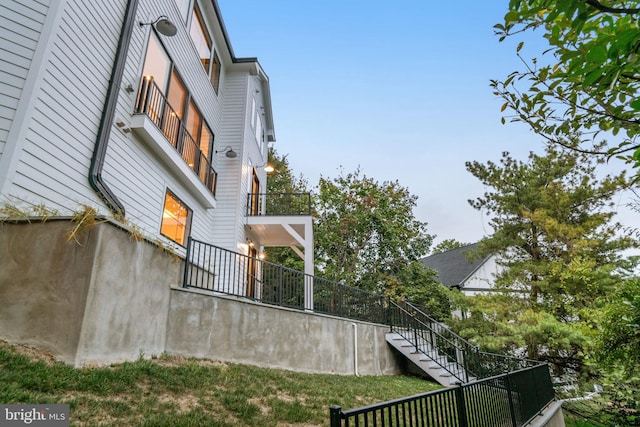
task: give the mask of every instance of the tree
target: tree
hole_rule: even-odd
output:
[[[469,335],[474,327],[478,331],[491,331],[487,336],[476,335],[472,338],[483,344],[505,346],[513,351],[524,347],[529,358],[550,361],[563,370],[582,371],[586,354],[591,350],[595,338],[594,333],[605,298],[623,281],[621,267],[625,265],[619,252],[636,244],[632,239],[619,236],[621,225],[611,221],[614,214],[611,198],[626,185],[624,174],[596,178],[594,159],[587,154],[576,152],[563,152],[550,145],[543,156],[530,153],[527,163],[515,160],[504,152],[499,164],[492,163],[466,162],[467,169],[489,189],[483,196],[469,202],[475,208],[489,213],[494,234],[479,243],[479,255],[496,254],[505,268],[496,279],[496,288],[501,292],[493,296],[475,297],[472,303],[472,318],[458,326]]]
[[[502,81],[492,79],[491,84],[496,94],[504,98],[503,111],[508,109],[516,113],[506,119],[525,122],[548,142],[594,155],[619,156],[633,163],[634,168],[640,167],[640,145],[637,138],[640,131],[640,100],[637,95],[640,84],[640,1],[604,0],[511,0],[503,22],[494,27],[502,42],[505,38],[541,30],[550,47],[540,61],[536,58],[528,60],[521,56],[523,41],[518,44],[517,55],[525,65],[525,71],[515,71]],[[612,149],[604,150],[602,144],[606,138],[617,143]]]
[[[425,267],[421,262],[416,260],[409,263],[403,262],[399,262],[398,268],[394,268],[394,275],[385,278],[385,294],[395,301],[402,300],[407,301],[421,308],[428,314],[435,319],[441,321],[447,321],[451,316],[451,302],[455,297],[453,292],[438,282],[438,275],[435,270]]]
[[[469,243],[463,243],[459,242],[454,239],[445,239],[434,247],[431,251],[431,255],[439,254],[445,252],[455,249],[464,247],[469,245]]]
[[[321,177],[315,195],[315,240],[316,265],[322,275],[330,279],[376,292],[385,291],[389,278],[397,277],[401,268],[425,255],[433,239],[426,231],[426,224],[415,219],[413,212],[417,198],[397,182],[379,182],[364,175],[358,168],[355,172],[332,179]]]

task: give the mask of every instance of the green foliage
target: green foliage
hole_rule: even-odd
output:
[[[323,277],[377,292],[383,291],[387,285],[387,281],[396,276],[403,267],[425,255],[433,239],[426,231],[426,224],[415,219],[413,212],[417,198],[397,182],[379,182],[366,176],[359,170],[330,180],[321,176],[314,199],[315,216],[314,231],[316,250],[316,264]]]
[[[599,362],[611,366],[620,366],[627,375],[640,375],[640,279],[636,278],[627,281],[615,292],[607,298],[608,302],[602,312],[603,318],[600,325],[602,332],[599,337],[597,354]]]
[[[527,162],[517,161],[504,152],[499,164],[467,162],[467,169],[489,189],[483,196],[469,202],[475,208],[490,213],[494,234],[479,243],[480,255],[496,254],[504,269],[496,279],[497,294],[475,297],[470,304],[471,315],[457,326],[463,335],[492,351],[526,349],[526,357],[550,361],[562,371],[583,372],[585,358],[592,357],[596,329],[605,300],[623,281],[624,268],[633,266],[622,259],[620,252],[637,244],[631,238],[620,237],[621,225],[611,222],[614,213],[611,198],[627,184],[623,175],[597,178],[591,156],[573,151],[561,152],[550,145],[543,156],[531,153]]]
[[[540,30],[549,47],[541,61],[536,58],[529,60],[522,56],[523,42],[519,42],[516,53],[525,65],[525,71],[515,71],[503,80],[493,80],[491,84],[495,93],[505,100],[502,111],[511,110],[514,114],[503,119],[504,124],[507,120],[524,122],[549,142],[595,154],[599,153],[608,156],[619,156],[632,163],[637,169],[640,165],[640,146],[637,139],[640,129],[640,102],[637,97],[640,86],[640,45],[639,10],[640,2],[615,0],[604,2],[593,0],[511,0],[503,22],[494,27],[501,39]],[[600,144],[606,139],[616,142],[614,147],[608,150],[601,149]]]
[[[437,274],[434,270],[425,268],[420,261],[413,261],[407,266],[404,262],[393,277],[387,277],[385,292],[389,296],[394,300],[404,300],[410,302],[415,305],[425,308],[426,313],[437,320],[444,321],[451,317],[451,301],[454,297],[452,292],[438,282],[437,278]]]
[[[441,242],[432,248],[430,255],[433,255],[443,253],[452,250],[464,247],[469,245],[471,243],[463,243],[459,242],[454,239],[446,239]]]

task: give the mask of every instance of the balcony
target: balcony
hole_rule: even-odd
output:
[[[150,77],[145,77],[142,81],[135,108],[135,114],[131,124],[132,130],[148,143],[150,147],[169,167],[194,193],[207,208],[215,207],[215,198],[217,182],[217,174],[206,154],[202,151],[194,138],[187,130],[183,121],[171,106],[160,89]]]
[[[247,216],[311,216],[311,202],[310,193],[250,193],[247,198]]]
[[[250,193],[247,197],[246,209],[247,221],[247,234],[253,237],[258,245],[265,246],[290,247],[305,261],[305,273],[313,274],[313,236],[310,193]]]

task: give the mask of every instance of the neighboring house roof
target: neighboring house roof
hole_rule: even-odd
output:
[[[466,258],[468,252],[476,249],[478,244],[474,243],[469,245],[426,257],[421,260],[422,264],[435,270],[438,274],[440,283],[449,287],[462,287],[467,279],[480,267],[484,264],[489,257],[470,261]]]

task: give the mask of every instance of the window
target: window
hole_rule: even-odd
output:
[[[164,236],[185,247],[186,241],[190,231],[192,212],[186,205],[171,192],[167,190],[165,198],[160,232]]]
[[[152,120],[175,149],[208,189],[215,196],[217,176],[211,161],[214,136],[206,122],[168,54],[155,34],[151,32],[146,56],[143,68],[143,77],[136,105],[136,113],[144,114]]]
[[[192,6],[189,6],[189,0],[175,0],[182,13],[191,7],[191,17],[188,26],[190,35],[197,53],[205,71],[209,77],[212,86],[216,94],[218,94],[221,74],[221,65],[219,57],[213,46],[212,36],[207,27],[204,17],[198,4],[194,1]]]
[[[171,60],[162,46],[155,33],[151,32],[150,35],[146,56],[143,69],[143,76],[152,78],[156,85],[164,92],[167,88],[168,81],[171,68]]]
[[[220,61],[218,57],[217,52],[214,51],[212,64],[211,69],[211,83],[213,87],[216,94],[218,94],[218,89],[219,87],[221,70]]]
[[[206,72],[209,73],[210,69],[210,64],[212,53],[212,45],[210,37],[202,18],[199,8],[196,5],[193,9],[192,14],[192,19],[190,27],[190,34],[200,58],[202,64]]]

